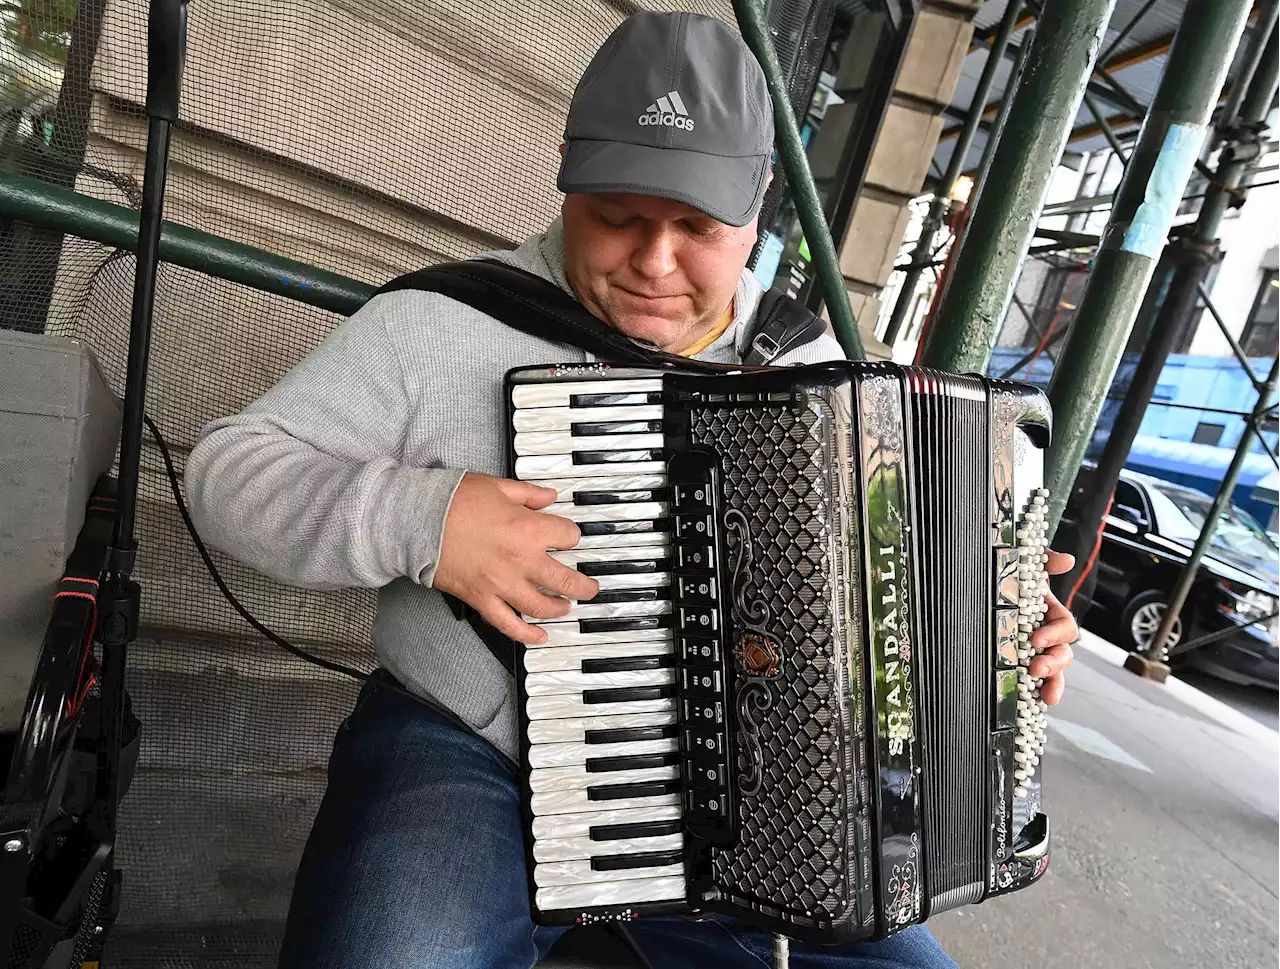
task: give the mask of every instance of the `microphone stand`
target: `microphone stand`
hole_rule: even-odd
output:
[[[100,689],[103,736],[98,758],[95,802],[90,815],[90,827],[103,844],[114,845],[120,796],[119,759],[122,739],[127,651],[137,635],[141,588],[131,577],[136,558],[135,524],[151,331],[159,255],[166,170],[172,129],[178,118],[179,96],[186,41],[187,0],[151,0],[148,25],[148,77],[146,99],[148,129],[125,384],[117,492],[117,517],[108,565],[108,578],[103,584],[99,604],[99,624],[103,655]]]

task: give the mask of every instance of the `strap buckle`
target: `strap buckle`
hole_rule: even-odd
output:
[[[759,356],[761,363],[768,363],[776,356],[781,348],[780,341],[771,336],[765,330],[755,336],[751,344],[752,351]]]

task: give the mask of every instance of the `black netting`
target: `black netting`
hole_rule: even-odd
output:
[[[410,269],[516,243],[549,223],[559,209],[554,180],[564,116],[575,82],[599,43],[636,6],[628,0],[562,0],[484,5],[458,0],[300,3],[283,0],[202,0],[192,3],[182,109],[168,170],[166,219],[375,285]],[[143,635],[130,653],[129,685],[144,736],[137,772],[123,807],[118,862],[124,871],[123,905],[107,951],[112,965],[126,967],[272,967],[298,857],[321,795],[332,734],[354,699],[356,685],[291,658],[253,633],[218,594],[181,526],[157,449],[148,438],[141,463],[137,578],[143,588]],[[95,0],[15,0],[0,9],[0,189],[25,177],[136,211],[140,204],[146,125],[143,113],[147,3]],[[276,381],[336,325],[339,315],[167,263],[159,272],[147,406],[179,465],[206,421],[236,411]],[[116,393],[122,393],[134,260],[123,250],[37,227],[0,216],[0,326],[79,338],[92,347]],[[277,633],[330,659],[372,670],[372,598],[366,593],[315,594],[282,587],[214,552],[214,558],[243,604]],[[731,21],[727,0],[676,4]]]

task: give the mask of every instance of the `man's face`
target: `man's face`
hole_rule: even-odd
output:
[[[756,239],[756,219],[741,228],[720,223],[687,204],[654,197],[628,194],[567,194],[562,207],[568,279],[579,299],[589,310],[627,336],[648,342],[676,354],[695,344],[723,315],[734,296],[739,279]]]

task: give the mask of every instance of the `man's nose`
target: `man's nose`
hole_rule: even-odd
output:
[[[648,232],[633,253],[632,266],[638,273],[649,278],[663,278],[676,270],[676,248],[678,241],[674,233],[662,226]]]

